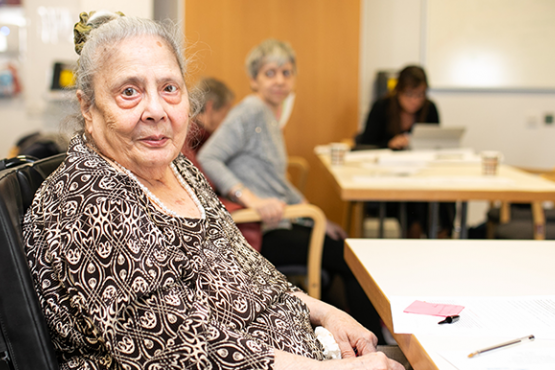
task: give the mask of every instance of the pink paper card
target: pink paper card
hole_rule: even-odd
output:
[[[445,317],[449,316],[458,315],[464,308],[464,306],[447,304],[441,304],[425,302],[417,300],[407,307],[403,312],[408,313],[422,314],[429,315]]]

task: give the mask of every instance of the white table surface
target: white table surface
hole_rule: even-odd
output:
[[[370,297],[387,326],[391,329],[392,323],[388,297],[400,296],[498,296],[555,295],[555,241],[450,240],[347,239],[345,253],[347,261],[357,278]],[[471,338],[436,338],[432,336],[398,335],[393,335],[409,359],[416,354],[413,365],[417,370],[435,368],[443,370],[451,370],[456,369],[437,353],[442,350],[451,350],[471,345],[478,349],[502,341],[494,336]]]
[[[361,161],[346,162],[343,166],[331,166],[329,155],[319,153],[318,158],[329,174],[342,200],[347,201],[377,201],[381,200],[404,201],[457,201],[480,200],[498,200],[518,202],[544,201],[555,200],[555,183],[540,177],[506,165],[500,165],[496,176],[486,176],[482,174],[482,166],[478,163],[431,163],[413,173],[409,172],[402,174],[397,173],[399,166],[377,166]]]

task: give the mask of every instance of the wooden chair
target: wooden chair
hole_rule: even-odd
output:
[[[321,270],[323,248],[326,226],[326,218],[322,210],[318,206],[307,204],[299,204],[287,206],[284,213],[284,218],[290,219],[301,218],[309,218],[313,220],[314,224],[309,245],[307,266],[297,266],[300,274],[306,274],[308,280],[307,293],[314,298],[320,299],[321,295],[321,286],[322,268]],[[257,212],[252,209],[242,209],[232,213],[232,217],[236,223],[249,222],[256,222],[261,220]],[[281,266],[276,266],[279,271]]]
[[[289,156],[288,159],[288,163],[287,174],[288,178],[295,186],[301,193],[305,194],[307,179],[308,179],[309,165],[308,161],[304,158],[299,156]]]
[[[513,221],[518,223],[525,222],[532,220],[533,228],[533,239],[538,240],[546,240],[546,221],[555,219],[555,210],[544,210],[540,201],[530,203],[530,208],[520,208],[512,206],[510,202],[503,202],[497,207],[491,202],[487,218],[487,237],[492,238],[496,237],[496,231],[499,225],[506,225]],[[555,181],[555,169],[551,170],[545,170],[529,168],[519,168],[529,173],[534,174],[551,181]],[[514,227],[513,230],[514,231],[523,227]],[[525,234],[517,238],[526,238]],[[503,227],[503,231],[511,228]]]

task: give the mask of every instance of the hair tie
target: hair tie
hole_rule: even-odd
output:
[[[79,14],[80,21],[74,25],[74,38],[75,50],[78,55],[80,55],[88,35],[93,28],[91,25],[87,25],[89,18],[96,12],[92,11],[88,14],[87,12],[83,12]]]
[[[97,19],[90,19],[98,12],[93,11],[89,12],[91,13],[83,12],[79,14],[80,21],[74,25],[74,38],[75,50],[78,55],[81,55],[82,50],[86,41],[87,41],[89,34],[94,28],[97,28],[101,25],[117,17],[114,17],[114,14],[120,17],[126,16],[122,12],[118,11],[114,13],[108,13],[104,12],[100,11],[97,15]],[[108,14],[109,18],[102,18]]]

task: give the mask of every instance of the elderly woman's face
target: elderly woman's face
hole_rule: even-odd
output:
[[[96,146],[101,153],[136,173],[169,165],[172,160],[176,158],[185,141],[189,109],[188,95],[183,77],[175,57],[165,42],[158,37],[145,36],[128,39],[112,48],[98,58],[103,62],[103,67],[98,71],[93,80],[95,99],[95,105],[88,110],[82,108],[86,123],[86,131],[93,139]]]
[[[278,108],[289,94],[293,91],[295,84],[295,72],[293,64],[290,62],[284,64],[280,66],[274,62],[270,62],[264,64],[260,69],[255,79],[251,79],[251,87],[262,100],[273,108]]]

